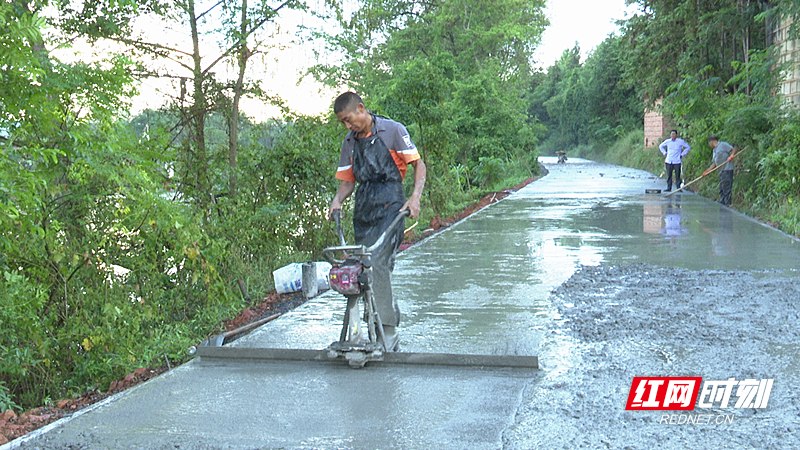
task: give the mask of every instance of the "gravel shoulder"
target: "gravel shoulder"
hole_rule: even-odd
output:
[[[800,279],[769,272],[695,271],[636,263],[622,266],[584,266],[550,295],[559,320],[554,321],[539,358],[552,363],[542,369],[542,377],[527,388],[515,422],[505,433],[505,448],[525,448],[706,449],[711,448],[800,449],[800,400],[797,395],[800,367],[800,313],[796,304],[800,298]],[[634,376],[700,376],[705,380],[775,379],[767,409],[710,408],[691,411],[625,411],[625,407]],[[669,424],[663,415],[711,415],[695,423]],[[718,416],[733,416],[731,423],[715,424]],[[554,350],[568,348],[568,354],[553,354]]]

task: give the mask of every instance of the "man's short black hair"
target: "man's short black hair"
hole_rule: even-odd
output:
[[[710,135],[708,139],[709,143],[711,141],[719,141],[719,137],[715,135]]]
[[[334,113],[337,114],[347,110],[354,110],[358,104],[363,104],[362,98],[357,94],[353,92],[345,92],[337,97],[334,103]]]
[[[675,132],[677,135],[678,131],[676,129],[672,129],[671,132]]]

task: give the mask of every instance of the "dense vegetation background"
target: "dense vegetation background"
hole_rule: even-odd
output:
[[[337,62],[314,66],[309,74],[337,89],[352,88],[363,94],[369,108],[407,124],[429,169],[421,222],[450,215],[486,192],[512,186],[538,173],[537,156],[559,151],[662,172],[660,152],[643,149],[643,109],[663,98],[663,110],[695,147],[686,163],[687,179],[698,175],[709,164],[711,150],[704,141],[711,132],[748,149],[734,188],[736,207],[777,223],[791,234],[800,234],[800,123],[795,110],[781,106],[775,92],[783,70],[770,48],[770,30],[777,19],[798,16],[800,1],[670,0],[629,1],[640,11],[582,61],[580,48],[568,48],[547,71],[534,70],[532,54],[546,25],[543,0],[376,0],[315,2],[313,9],[303,1],[7,0],[0,2],[0,384],[0,409],[30,407],[95,388],[102,390],[132,368],[186,360],[186,348],[218,330],[224,320],[261,299],[272,287],[271,271],[290,262],[319,259],[319,250],[336,239],[323,214],[338,185],[333,177],[344,130],[331,114],[315,117],[296,114],[267,88],[271,81],[253,74],[252,66],[269,52],[268,34],[282,23],[282,10],[325,16],[336,28],[312,30],[299,40],[323,42]],[[178,93],[159,109],[129,116],[137,80],[173,79]],[[169,21],[188,37],[183,44],[134,33],[133,21],[140,17]],[[258,124],[240,111],[245,97],[283,106],[281,117]],[[77,41],[112,47],[89,62],[60,60],[55,54]],[[706,183],[703,192],[714,198],[715,183]],[[204,38],[216,41],[215,52],[203,47]]]

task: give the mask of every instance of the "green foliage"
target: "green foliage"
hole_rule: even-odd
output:
[[[495,157],[490,157],[489,156],[479,158],[479,161],[473,171],[473,178],[479,186],[485,189],[495,185],[501,179],[504,163],[502,159]]]
[[[32,43],[41,41],[40,28],[44,23],[37,15],[26,11],[18,14],[12,2],[0,2],[0,136],[5,135],[5,131],[18,126],[18,122],[31,102],[41,100],[37,98],[32,98],[31,91],[39,82],[41,71],[41,66],[32,49]]]
[[[41,42],[41,30],[45,22],[38,15],[38,13],[29,11],[23,8],[15,8],[15,4],[8,2],[1,2],[0,7],[0,44],[0,63],[9,65],[9,68],[20,68],[31,62],[29,52],[25,48],[35,42]]]
[[[190,207],[174,200],[166,190],[168,152],[161,152],[162,140],[136,136],[115,119],[131,94],[130,60],[113,54],[101,64],[64,64],[41,53],[35,56],[23,41],[11,41],[14,45],[4,52],[4,81],[0,95],[0,122],[10,134],[0,153],[0,297],[4,300],[0,316],[0,379],[3,403],[28,407],[38,405],[46,398],[60,398],[92,388],[104,389],[109,382],[136,367],[158,364],[165,356],[174,361],[186,359],[185,347],[198,341],[244,305],[233,298],[218,268],[225,257]],[[28,66],[17,68],[18,60]]]
[[[775,94],[780,72],[777,62],[768,51],[755,51],[750,53],[749,62],[735,64],[737,71],[729,81],[707,75],[708,67],[696,75],[687,76],[681,81],[670,87],[664,102],[664,111],[682,131],[683,137],[693,144],[693,150],[685,161],[683,170],[687,178],[696,178],[710,165],[712,151],[706,142],[709,135],[718,135],[723,140],[741,148],[759,148],[761,143],[775,132],[775,126],[784,120]],[[762,185],[742,177],[735,177],[735,192],[748,191]],[[717,196],[715,183],[705,183],[700,192],[712,198]],[[738,163],[746,171],[756,169],[749,157]],[[726,86],[740,86],[735,92],[731,92]]]
[[[755,155],[751,157],[757,160],[756,166],[758,170],[758,190],[754,192],[759,200],[768,204],[787,199],[800,199],[800,145],[800,129],[798,111],[791,111],[780,122],[777,129],[766,137],[762,142],[764,149],[760,155]]]
[[[214,203],[202,226],[213,245],[213,252],[207,253],[231,292],[241,299],[239,280],[245,285],[249,301],[262,298],[273,288],[272,271],[288,263],[321,258],[320,250],[335,240],[331,225],[324,217],[338,184],[334,177],[342,139],[347,132],[332,114],[326,117],[288,116],[282,121],[254,124],[244,117],[240,118],[239,161],[237,165],[238,195],[232,198],[227,191],[228,162],[226,156],[227,124],[217,115],[211,115],[206,122],[207,147],[211,156],[211,178],[214,189]],[[172,122],[172,115],[166,112],[146,111],[131,120],[131,125],[143,136],[166,136],[163,145],[179,141],[182,133],[161,128]],[[172,174],[165,182],[171,186],[180,182],[181,177]],[[175,148],[165,154],[179,154]],[[173,167],[183,167],[181,162]]]
[[[595,147],[584,147],[583,152],[579,153],[580,156],[586,158],[608,163],[645,170],[652,173],[658,174],[664,171],[664,159],[659,151],[649,148],[645,149],[642,145],[644,138],[644,134],[642,130],[636,130],[627,133],[620,137],[614,142],[606,147],[599,148]]]
[[[643,117],[643,104],[635,89],[636,83],[624,76],[626,57],[623,39],[612,35],[602,42],[590,55],[584,64],[586,75],[586,91],[587,113],[591,127],[587,130],[589,141],[606,145],[625,135],[628,131],[641,128]]]
[[[366,96],[367,105],[406,125],[422,154],[428,169],[424,206],[443,216],[454,200],[464,194],[464,184],[454,182],[451,168],[456,166],[469,167],[471,171],[481,164],[481,158],[498,158],[530,175],[536,172],[537,142],[544,129],[526,115],[526,92],[532,72],[530,64],[532,52],[547,22],[543,14],[544,1],[538,0],[508,0],[489,2],[478,0],[440,1],[395,0],[391,1],[362,1],[352,16],[340,21],[344,31],[336,36],[326,36],[330,46],[341,51],[344,63],[335,67],[318,66],[312,72],[320,79],[332,85],[350,85]]]
[[[772,222],[786,232],[800,237],[800,174],[800,122],[800,113],[797,109],[787,108],[772,111],[771,123],[773,127],[769,132],[761,134],[756,141],[751,144],[747,154],[742,155],[736,164],[742,169],[737,172],[735,180],[734,200],[741,209],[748,213]]]
[[[10,396],[6,387],[3,382],[0,382],[0,412],[8,410],[19,409],[19,405],[16,404]]]
[[[735,72],[731,61],[745,61],[750,51],[766,48],[766,34],[763,22],[755,20],[768,2],[729,0],[701,1],[651,0],[629,1],[640,6],[639,12],[623,22],[624,36],[628,50],[625,76],[639,82],[641,95],[651,103],[663,97],[669,86],[680,81],[686,76],[696,75],[705,68],[703,77],[730,80]],[[734,93],[738,86],[732,85],[725,87]]]
[[[270,124],[254,127],[252,133],[260,138],[241,148],[240,170],[241,194],[236,200],[221,198],[211,224],[215,238],[224,248],[224,266],[227,280],[245,280],[251,294],[262,296],[272,289],[271,271],[289,263],[321,258],[321,250],[336,238],[325,215],[338,185],[334,178],[342,138],[346,131],[332,115],[324,118],[303,116],[287,117],[288,122]]]
[[[448,58],[435,61],[424,59],[415,59],[397,66],[395,75],[383,83],[381,89],[376,89],[376,109],[406,125],[416,145],[420,150],[427,166],[428,180],[426,187],[428,202],[425,207],[433,207],[439,214],[442,210],[441,206],[447,202],[449,181],[449,166],[454,157],[456,149],[453,143],[457,141],[457,134],[453,129],[451,119],[453,109],[450,102],[455,83],[448,74],[452,74],[452,67],[447,64]],[[407,190],[413,188],[407,185]]]
[[[776,87],[779,81],[780,67],[777,60],[767,51],[751,53],[748,63],[736,63],[737,73],[728,81],[715,77],[706,77],[709,66],[698,74],[686,76],[683,80],[670,87],[664,105],[665,112],[674,119],[677,125],[691,133],[700,141],[712,134],[725,136],[728,140],[745,145],[752,143],[761,135],[771,132],[777,111]],[[738,92],[727,93],[724,86],[740,85]]]
[[[554,154],[557,150],[567,149],[571,151],[579,146],[606,147],[631,130],[641,127],[644,108],[633,87],[634,83],[623,77],[626,54],[622,39],[611,35],[593,51],[584,64],[580,63],[580,50],[577,46],[564,52],[559,60],[542,75],[534,79],[533,92],[529,113],[547,127],[546,141],[543,145],[545,154]]]
[[[775,23],[784,20],[790,21],[790,26],[789,31],[792,38],[797,39],[800,34],[800,6],[800,0],[782,0],[778,2],[770,2],[771,7],[762,13],[759,17],[767,23]]]
[[[535,87],[534,97],[541,105],[534,104],[533,112],[544,110],[547,114],[540,118],[548,129],[548,139],[555,141],[555,146],[560,148],[574,146],[584,141],[584,126],[588,124],[586,116],[585,99],[586,87],[584,82],[585,77],[581,70],[580,59],[580,50],[577,46],[569,50],[564,51],[560,60],[548,70],[547,76],[540,85]]]
[[[527,118],[524,112],[525,106],[521,99],[507,90],[496,78],[485,72],[480,72],[456,83],[452,105],[453,113],[452,124],[459,137],[458,159],[463,162],[479,162],[482,157],[497,157],[505,159],[516,155],[518,151],[522,163],[529,163],[523,155],[534,154],[538,140],[536,136],[538,129],[527,122]]]
[[[74,2],[67,0],[57,0],[53,2],[59,7],[59,17],[55,22],[59,28],[69,33],[81,35],[94,40],[110,36],[130,36],[132,32],[131,24],[135,18],[152,13],[164,14],[173,2],[158,0],[85,0],[81,2]]]
[[[163,169],[152,161],[148,143],[133,138],[112,122],[104,124],[97,120],[85,124],[73,122],[68,133],[69,141],[63,141],[64,155],[55,162],[36,164],[37,171],[27,173],[36,179],[37,198],[42,200],[26,206],[24,218],[38,233],[24,233],[21,226],[5,229],[5,273],[0,283],[0,294],[6,301],[0,328],[0,348],[7,349],[0,366],[0,381],[4,381],[23,406],[35,405],[45,397],[60,397],[84,390],[90,384],[99,387],[133,368],[153,364],[167,354],[173,361],[185,358],[183,351],[188,343],[197,342],[208,329],[228,317],[242,305],[230,301],[227,287],[217,271],[215,244],[200,227],[187,207],[169,200],[157,182]],[[165,342],[153,341],[163,327],[174,327],[175,335]],[[21,132],[15,142],[23,152],[32,141]]]

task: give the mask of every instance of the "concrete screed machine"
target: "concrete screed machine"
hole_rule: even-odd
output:
[[[205,340],[197,349],[197,355],[203,358],[212,358],[340,362],[344,361],[354,368],[364,367],[368,363],[436,365],[534,369],[538,368],[538,356],[457,354],[445,353],[421,353],[396,351],[388,346],[381,319],[373,297],[371,256],[408,214],[407,210],[399,213],[388,228],[371,246],[347,245],[341,225],[340,211],[334,211],[334,218],[341,245],[324,248],[323,254],[333,265],[330,274],[330,287],[347,298],[340,338],[324,349],[243,348],[232,346],[224,346],[226,338],[238,334],[237,330]],[[261,322],[265,322],[278,316],[273,316]]]

